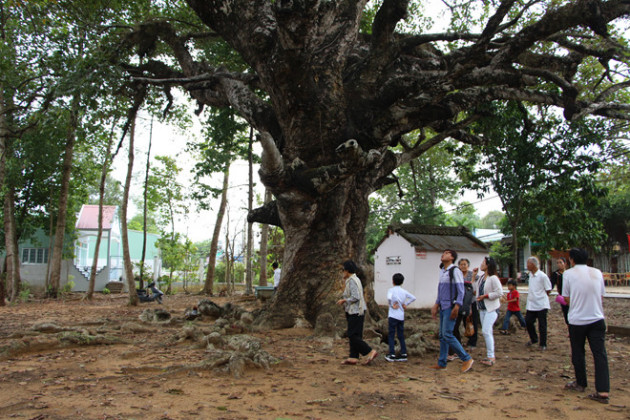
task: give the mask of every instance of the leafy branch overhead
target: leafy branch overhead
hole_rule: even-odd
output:
[[[522,2],[507,0],[490,4],[479,32],[460,27],[444,33],[403,33],[396,30],[404,19],[418,19],[417,5],[404,0],[384,0],[367,28],[362,18],[367,1],[340,1],[334,2],[239,0],[229,2],[189,0],[199,33],[192,33],[191,26],[172,20],[155,20],[137,25],[125,38],[145,59],[144,64],[125,64],[134,79],[166,86],[182,85],[201,106],[230,107],[273,142],[263,145],[271,167],[262,166],[271,187],[280,186],[308,196],[321,186],[342,182],[346,175],[339,163],[354,174],[362,173],[372,181],[375,190],[396,167],[424,153],[427,149],[449,137],[468,143],[480,142],[467,127],[480,116],[472,115],[462,122],[460,115],[486,102],[509,100],[560,108],[568,121],[591,115],[630,120],[630,105],[622,99],[628,90],[626,38],[618,19],[630,16],[630,4],[625,0],[599,1],[595,0]],[[236,51],[244,67],[209,61],[207,51],[223,42]],[[352,138],[370,157],[368,165],[355,164],[352,157],[335,154],[336,147]],[[389,148],[399,143],[403,135],[419,128],[432,135],[396,154]],[[462,14],[476,2],[450,2]],[[286,168],[300,166],[300,171],[276,171],[279,158]],[[165,51],[176,61],[176,66],[163,59]]]

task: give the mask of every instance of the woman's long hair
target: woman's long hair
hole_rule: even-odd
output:
[[[497,275],[498,271],[497,264],[495,260],[491,257],[485,257],[485,260],[487,268],[486,272],[488,276]]]

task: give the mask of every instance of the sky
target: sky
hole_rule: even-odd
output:
[[[193,184],[193,177],[190,171],[195,162],[191,155],[185,150],[187,141],[201,137],[201,127],[198,122],[185,132],[171,126],[159,123],[157,119],[153,121],[153,130],[150,129],[151,119],[145,114],[141,114],[136,127],[135,154],[131,192],[131,200],[141,198],[146,166],[146,154],[151,137],[151,165],[155,164],[155,156],[161,155],[176,157],[177,164],[181,169],[179,180],[186,190]],[[246,221],[248,170],[247,161],[237,161],[231,166],[228,199],[230,232],[236,232],[245,229]],[[190,205],[191,212],[185,217],[180,217],[176,220],[175,229],[195,242],[200,242],[211,238],[216,220],[216,211],[219,206],[219,199],[210,200],[210,210],[200,210],[191,200]],[[120,152],[114,163],[113,177],[122,182],[126,178],[127,166],[127,150]],[[206,181],[216,188],[221,188],[223,180],[223,174],[219,174]],[[259,184],[258,192],[261,197],[265,191],[260,186],[257,173],[255,168],[254,182]],[[129,219],[140,211],[130,202]],[[223,223],[224,227],[228,221],[225,217]],[[254,205],[256,208],[256,197],[254,197]],[[197,120],[197,117],[193,115],[192,119]]]

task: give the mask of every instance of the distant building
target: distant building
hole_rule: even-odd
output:
[[[122,249],[121,229],[117,206],[103,206],[103,232],[99,249],[97,268],[97,284],[103,283],[99,290],[109,281],[125,280],[125,274]],[[75,290],[82,290],[78,283],[83,280],[88,281],[92,265],[98,230],[98,219],[99,205],[83,205],[76,224],[75,256],[74,265],[82,275],[79,281],[75,281]],[[159,238],[159,234],[147,233],[147,238],[145,252],[145,264],[152,273],[155,280],[160,274],[161,268],[161,261],[159,251],[155,244]],[[132,269],[136,274],[140,271],[134,266],[142,260],[143,231],[127,230],[130,254],[130,259],[134,265]]]
[[[500,229],[487,229],[477,228],[472,230],[472,234],[478,239],[487,244],[502,240],[505,236]]]
[[[488,250],[485,244],[474,236],[464,227],[449,227],[403,224],[390,226],[375,252],[374,275],[374,289],[376,302],[381,305],[387,305],[387,291],[392,285],[392,276],[396,273],[402,273],[405,278],[403,287],[416,296],[417,300],[409,306],[413,308],[429,308],[436,302],[440,259],[445,248],[455,250],[458,254],[458,259],[463,258],[469,259],[471,263],[471,268],[478,267],[484,257],[488,255]]]
[[[62,260],[61,279],[61,288],[71,280],[74,284],[73,291],[87,291],[98,231],[98,205],[83,205],[77,219],[75,227],[74,258]],[[100,291],[111,281],[119,281],[124,278],[121,231],[117,206],[103,206],[102,235],[97,258],[97,272],[95,280],[95,290]],[[20,272],[22,281],[34,287],[44,287],[49,264],[52,239],[39,228],[34,235],[18,244],[20,256]],[[145,263],[155,278],[160,275],[161,263],[159,251],[155,245],[160,235],[148,233],[145,256]],[[127,230],[132,264],[141,261],[143,232]],[[4,258],[0,258],[1,264]]]
[[[97,277],[96,282],[101,288],[94,288],[99,291],[107,282],[120,279],[123,271],[123,264],[120,223],[117,206],[103,206],[102,232],[97,265]],[[83,205],[80,212],[75,226],[76,232],[74,265],[81,275],[75,283],[75,290],[82,290],[82,281],[86,281],[85,290],[87,290],[87,284],[92,266],[98,231],[98,223],[99,205]]]

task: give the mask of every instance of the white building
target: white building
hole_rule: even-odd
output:
[[[387,291],[392,285],[392,276],[396,273],[404,274],[405,280],[402,287],[416,296],[417,300],[409,306],[412,308],[429,308],[434,304],[437,296],[438,279],[442,253],[446,249],[452,249],[458,253],[458,259],[463,258],[470,260],[471,269],[479,266],[483,258],[488,255],[488,250],[485,244],[474,236],[464,227],[427,226],[404,224],[389,227],[386,235],[378,246],[375,252],[374,275],[374,289],[376,302],[380,305],[387,305]]]

